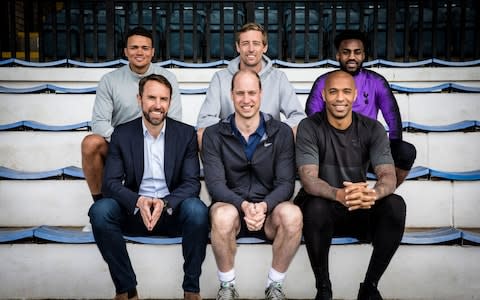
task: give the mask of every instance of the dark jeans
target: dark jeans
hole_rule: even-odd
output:
[[[109,198],[103,198],[92,205],[89,211],[90,220],[97,245],[108,266],[117,293],[122,293],[136,287],[137,283],[135,274],[128,255],[125,241],[123,235],[135,235],[140,236],[155,235],[182,236],[182,248],[184,260],[183,270],[184,270],[183,290],[190,292],[200,292],[199,279],[201,272],[201,266],[205,258],[209,227],[207,206],[199,198],[189,198],[182,201],[171,216],[164,212],[152,232],[148,231],[143,223],[140,212],[135,215],[129,215],[116,200]]]
[[[304,224],[303,231],[307,251],[315,277],[317,289],[329,279],[328,256],[332,238],[343,236],[352,236],[364,241],[372,241],[373,251],[365,278],[365,282],[377,283],[388,266],[401,241],[404,231],[406,212],[406,206],[402,197],[393,194],[377,201],[371,209],[350,211],[338,202],[308,195],[304,195],[300,205],[304,216]]]

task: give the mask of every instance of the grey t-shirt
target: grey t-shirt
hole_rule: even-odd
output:
[[[327,120],[325,111],[315,114],[301,121],[298,128],[296,140],[296,159],[297,167],[308,164],[314,164],[319,166],[319,172],[318,177],[335,187],[343,187],[343,181],[360,182],[365,182],[367,170],[370,163],[374,167],[381,164],[393,164],[388,137],[384,128],[378,121],[365,117],[354,112],[352,124],[345,130],[339,130],[331,126]]]

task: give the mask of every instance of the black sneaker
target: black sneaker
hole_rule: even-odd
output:
[[[383,300],[383,299],[375,284],[369,283],[360,283],[360,286],[358,295],[357,300]]]
[[[332,300],[332,294],[331,283],[328,279],[328,281],[322,282],[317,288],[317,293],[315,297],[315,300]]]

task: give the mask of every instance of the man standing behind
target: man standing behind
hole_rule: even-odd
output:
[[[373,250],[364,281],[361,285],[357,300],[382,299],[377,287],[379,280],[388,266],[401,241],[403,235],[406,215],[406,206],[403,198],[393,193],[396,185],[395,170],[389,147],[389,142],[382,125],[377,121],[353,112],[352,105],[357,97],[357,93],[353,77],[348,73],[339,70],[331,73],[327,76],[322,94],[326,109],[303,120],[299,125],[296,142],[296,156],[298,171],[303,187],[294,201],[301,207],[304,217],[304,226],[303,231],[306,247],[315,277],[317,291],[316,300],[333,299],[329,274],[328,258],[332,237],[337,236],[354,236],[361,240],[372,241]],[[371,164],[378,179],[373,188],[368,187],[366,180],[366,169]]]
[[[91,206],[89,214],[96,243],[109,268],[117,293],[115,300],[137,299],[136,277],[128,255],[123,235],[157,235],[182,236],[182,245],[184,260],[184,278],[183,282],[184,300],[201,300],[199,282],[208,236],[208,211],[206,205],[197,197],[200,192],[198,151],[195,128],[167,117],[172,95],[172,87],[165,76],[152,74],[141,79],[139,85],[138,103],[143,113],[142,117],[116,127],[113,133],[105,166],[104,182],[102,190],[106,198],[99,199]],[[156,257],[151,259],[164,260],[169,258]]]
[[[336,58],[339,61],[341,70],[351,74],[353,76],[358,93],[357,99],[353,105],[353,111],[357,112],[373,119],[377,119],[378,111],[381,111],[389,129],[390,146],[396,169],[397,187],[405,180],[416,158],[416,148],[411,144],[402,140],[402,121],[398,105],[388,83],[383,76],[373,71],[363,68],[362,65],[365,59],[365,52],[366,38],[362,32],[350,30],[340,33],[334,40],[337,51]],[[322,94],[328,73],[317,78],[311,90],[306,102],[306,114],[309,116],[324,109],[325,103]]]
[[[235,59],[231,60],[226,69],[216,72],[213,77],[207,91],[205,100],[200,110],[197,123],[199,140],[201,146],[201,137],[205,128],[216,123],[222,119],[224,119],[234,112],[234,108],[230,96],[230,87],[233,75],[240,70],[251,70],[255,72],[260,76],[262,87],[262,105],[260,109],[263,112],[272,115],[274,119],[280,120],[282,112],[285,116],[285,123],[289,125],[295,131],[297,125],[305,116],[301,105],[297,97],[293,87],[283,72],[273,67],[273,63],[265,54],[268,48],[267,32],[258,24],[254,23],[247,23],[236,33],[236,49],[239,54]]]
[[[101,79],[97,88],[92,117],[92,128],[93,134],[86,136],[82,142],[81,148],[82,154],[82,167],[86,180],[94,201],[103,198],[101,193],[103,170],[111,134],[116,126],[142,116],[136,100],[136,96],[140,79],[151,74],[160,74],[166,77],[172,86],[172,101],[168,116],[181,122],[182,112],[178,83],[174,74],[159,66],[155,66],[151,62],[155,52],[152,34],[142,27],[135,27],[127,34],[125,44],[124,53],[128,60],[128,64],[104,75]]]
[[[250,70],[241,70],[233,75],[231,86],[231,96],[235,112],[220,122],[206,129],[203,138],[202,157],[206,184],[213,203],[210,209],[211,231],[211,242],[218,269],[220,287],[216,300],[234,299],[238,297],[235,287],[235,275],[234,264],[236,249],[236,237],[253,236],[273,241],[273,254],[272,265],[268,275],[265,293],[266,299],[286,299],[281,285],[289,265],[298,249],[301,237],[302,219],[300,209],[289,201],[294,189],[295,176],[294,143],[292,130],[285,124],[260,111],[262,90],[260,78],[257,73]]]

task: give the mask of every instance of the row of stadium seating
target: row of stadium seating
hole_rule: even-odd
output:
[[[235,57],[234,34],[247,20],[245,6],[239,2],[225,5],[219,3],[207,4],[198,3],[185,5],[178,3],[170,5],[160,3],[158,7],[138,4],[128,8],[120,5],[115,8],[115,49],[116,57],[122,57],[123,38],[127,30],[135,26],[141,25],[155,30],[156,48],[160,51],[168,51],[168,58],[181,58],[206,57],[207,61],[220,58],[229,59]],[[387,8],[381,5],[376,11],[372,5],[347,7],[346,6],[296,5],[278,5],[263,6],[258,4],[254,12],[254,20],[268,28],[270,46],[267,54],[272,58],[282,58],[281,51],[286,51],[288,57],[301,58],[308,54],[309,58],[319,58],[328,57],[333,46],[324,41],[332,41],[332,35],[344,29],[361,29],[368,33],[369,40],[375,41],[376,48],[373,44],[367,45],[374,57],[385,58],[387,53]],[[400,7],[396,10],[395,41],[395,58],[409,55],[427,57],[434,55],[441,57],[446,56],[447,42],[452,44],[451,55],[456,56],[464,55],[470,57],[474,55],[475,43],[475,10],[468,7],[465,12],[465,21],[464,28],[459,28],[462,15],[461,7],[453,5],[449,12],[446,6],[439,5],[436,9],[424,8],[421,16],[418,7]],[[67,41],[70,47],[70,58],[79,57],[82,48],[85,52],[85,57],[107,57],[107,24],[105,7],[100,6],[96,8],[60,10],[54,15],[47,15],[42,27],[42,38],[44,42],[44,53],[47,58],[67,58]],[[464,32],[464,43],[460,39],[460,34],[449,37],[446,30],[451,26]]]

